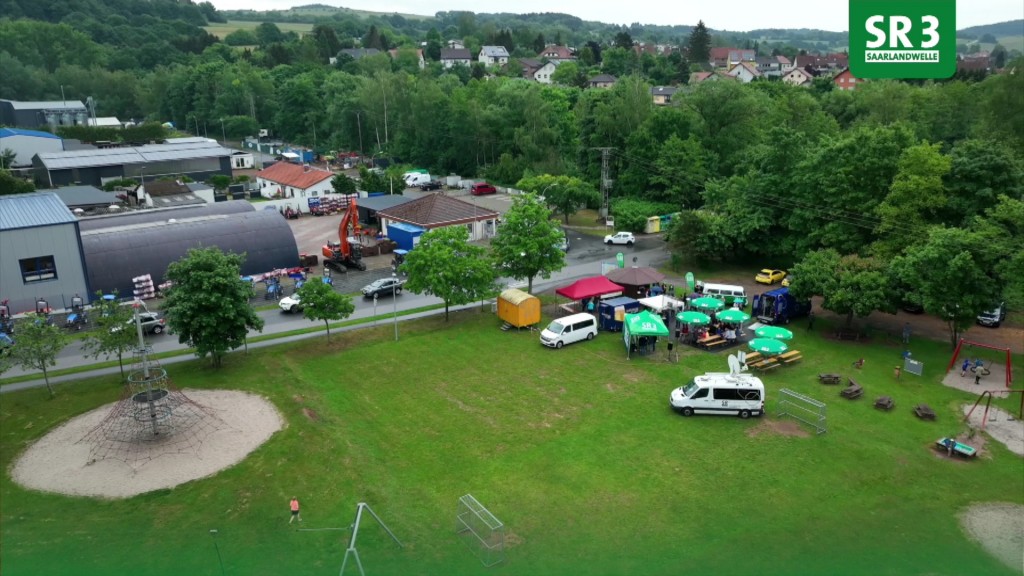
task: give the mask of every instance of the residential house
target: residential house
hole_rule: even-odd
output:
[[[616,83],[617,79],[615,76],[607,74],[602,74],[591,77],[588,81],[589,88],[608,88],[612,86]]]
[[[689,85],[693,85],[708,81],[718,81],[726,79],[731,80],[736,80],[735,77],[725,75],[718,71],[713,71],[711,72],[698,72],[690,74]]]
[[[743,83],[748,83],[763,76],[759,72],[755,63],[747,61],[736,63],[726,74],[735,78]]]
[[[792,85],[805,87],[810,86],[813,80],[818,74],[813,68],[794,68],[782,77],[782,82]]]
[[[782,77],[782,64],[776,57],[766,56],[757,56],[755,62],[757,71],[763,76],[768,77]]]
[[[508,64],[509,54],[507,50],[504,46],[483,46],[478,57],[478,61],[486,66],[496,66]]]
[[[671,100],[674,95],[679,89],[673,86],[655,86],[651,88],[652,97],[654,105],[667,105],[671,103]]]
[[[850,91],[855,90],[858,83],[864,82],[864,80],[854,77],[848,68],[845,68],[835,75],[832,80],[836,88],[840,90],[846,90]]]
[[[713,68],[724,68],[728,66],[729,62],[729,54],[732,48],[724,47],[716,47],[710,49],[710,58],[709,65]]]
[[[781,55],[778,55],[774,58],[779,62],[780,66],[781,75],[784,75],[795,68],[795,63],[791,61],[785,56]]]
[[[723,68],[730,69],[737,64],[741,62],[753,62],[756,57],[756,51],[751,49],[721,48],[711,48],[710,53],[711,59],[709,63],[713,68]]]
[[[848,67],[848,55],[841,53],[832,53],[824,56],[805,54],[796,56],[795,68],[805,68],[809,66],[813,68],[819,74],[834,73]]]
[[[418,59],[418,67],[423,70],[426,66],[424,55],[424,51],[421,49],[416,49],[405,47],[407,48],[402,48],[392,49],[388,51],[392,59],[396,59],[400,52],[401,51],[407,51],[414,50],[416,55]]]
[[[453,197],[440,194],[431,194],[417,199],[394,206],[381,209],[375,212],[383,234],[388,235],[388,227],[396,225],[400,229],[408,225],[428,230],[456,226],[465,226],[469,234],[469,241],[484,240],[495,235],[499,213]]]
[[[558,65],[563,61],[549,61],[534,71],[532,78],[538,82],[546,84],[550,84],[553,82],[551,78]]]
[[[986,58],[966,58],[957,60],[956,67],[957,73],[982,74],[989,72],[989,60]]]
[[[534,74],[545,64],[539,60],[531,58],[524,58],[517,60],[522,67],[522,78],[533,80],[534,78]]]
[[[464,43],[460,40],[452,39],[447,41],[446,46],[450,49],[464,49],[465,47]]]
[[[231,165],[232,169],[249,169],[254,168],[255,164],[254,155],[250,152],[240,151],[236,150],[231,152]]]
[[[658,55],[658,49],[657,45],[650,43],[638,42],[634,42],[632,47],[632,51],[638,56],[642,56],[643,54]]]
[[[329,171],[313,168],[307,165],[300,165],[287,162],[278,162],[256,173],[257,189],[262,197],[271,198],[278,195],[285,198],[299,198],[314,197],[333,192],[333,187],[331,183],[334,174]]]
[[[546,59],[549,61],[558,62],[571,60],[575,60],[576,56],[572,49],[565,46],[557,45],[551,44],[553,45],[547,45],[538,55],[538,59]]]
[[[468,49],[462,48],[450,48],[441,50],[440,59],[444,69],[449,69],[456,65],[470,66],[472,59],[472,54]]]

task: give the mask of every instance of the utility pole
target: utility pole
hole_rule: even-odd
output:
[[[361,112],[356,110],[357,119],[357,123],[359,138],[359,144],[360,156],[364,155],[363,143],[361,129]]]
[[[613,147],[596,147],[591,149],[600,150],[602,155],[601,180],[602,204],[600,214],[606,221],[610,213],[610,192],[612,184],[610,177],[609,158]]]

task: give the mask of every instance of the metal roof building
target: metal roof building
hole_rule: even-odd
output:
[[[36,299],[45,299],[52,308],[63,308],[76,294],[88,297],[89,291],[77,219],[55,193],[31,193],[0,196],[0,294],[0,299],[9,299],[12,312],[34,311]]]
[[[0,150],[9,149],[15,151],[15,156],[12,167],[32,166],[32,159],[37,153],[60,152],[64,150],[63,142],[60,137],[48,132],[20,129],[0,128]],[[11,166],[4,166],[3,168],[11,169]]]
[[[226,214],[209,214],[187,217],[186,212],[195,208],[183,208],[178,210],[157,211],[91,220],[101,220],[110,225],[83,231],[81,235],[90,284],[93,288],[107,292],[117,289],[120,294],[132,294],[134,277],[150,274],[155,284],[163,284],[168,265],[184,256],[190,248],[215,246],[226,252],[245,253],[246,257],[242,267],[242,275],[255,275],[276,269],[298,266],[298,247],[288,222],[276,211],[252,210]],[[132,216],[147,216],[152,212],[161,212],[159,220],[144,221],[130,220]],[[211,207],[236,203],[226,202]]]
[[[111,148],[40,153],[32,159],[36,180],[40,185],[54,187],[76,183],[100,186],[107,181],[118,179],[138,179],[153,180],[166,176],[186,175],[196,180],[204,180],[215,174],[231,175],[230,159],[232,151],[221,146],[214,141],[189,141],[165,144],[154,144],[135,147]]]
[[[17,101],[0,99],[0,124],[25,128],[36,128],[46,125],[53,127],[64,125],[86,125],[89,115],[86,107],[80,100],[46,101]]]
[[[85,209],[101,207],[106,207],[120,202],[115,193],[111,192],[106,192],[93,186],[71,186],[61,188],[38,190],[42,192],[52,193],[59,197],[64,204],[69,208],[73,210],[77,208]]]

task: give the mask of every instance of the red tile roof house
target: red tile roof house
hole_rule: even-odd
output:
[[[317,197],[334,191],[330,181],[334,176],[333,172],[281,161],[256,173],[257,187],[262,197],[269,198],[279,196],[285,198],[296,198]]]
[[[416,226],[429,230],[452,226],[464,226],[469,233],[469,240],[473,241],[486,239],[495,236],[499,214],[492,210],[455,198],[436,193],[377,212],[377,217],[381,225],[382,232],[387,236],[387,227],[390,223],[399,222]]]
[[[864,82],[864,80],[854,77],[848,68],[845,68],[833,77],[833,83],[837,89],[842,90],[852,91],[856,89],[858,83]]]

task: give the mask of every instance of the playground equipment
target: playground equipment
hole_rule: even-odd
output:
[[[989,418],[989,412],[993,395],[992,391],[985,390],[981,393],[974,404],[964,417],[964,422],[968,422],[971,416],[983,399],[986,400],[984,412],[981,421],[981,430],[985,430],[985,425]],[[1024,419],[1024,389],[1012,389],[1006,391],[1006,394],[1020,394],[1020,405],[1017,416],[1018,419]]]
[[[503,561],[505,557],[504,546],[504,525],[469,493],[459,498],[456,516],[456,534],[461,535],[468,546],[475,551],[485,567],[491,567]]]
[[[778,417],[789,416],[797,420],[813,426],[818,434],[826,433],[827,429],[827,420],[826,407],[824,403],[798,393],[789,389],[784,388],[779,390],[779,398],[777,402]]]
[[[350,556],[354,557],[356,566],[358,567],[360,575],[365,576],[365,572],[362,565],[356,546],[357,539],[363,511],[366,510],[384,529],[398,545],[402,549],[404,546],[387,526],[365,502],[361,502],[357,504],[356,517],[352,527],[353,532],[346,550],[340,572],[340,576],[344,576],[348,561]]]
[[[955,439],[946,437],[936,440],[936,444],[939,448],[952,454],[959,454],[966,457],[973,457],[977,455],[977,450],[973,447],[956,441]]]
[[[968,352],[975,347],[984,349],[993,350],[1005,353],[1005,387],[1010,388],[1012,384],[1012,355],[1009,347],[1002,347],[989,345],[971,341],[961,338],[958,343],[947,367],[946,374],[957,365],[957,360],[965,344],[968,346]],[[991,368],[986,368],[986,370],[991,370]]]

